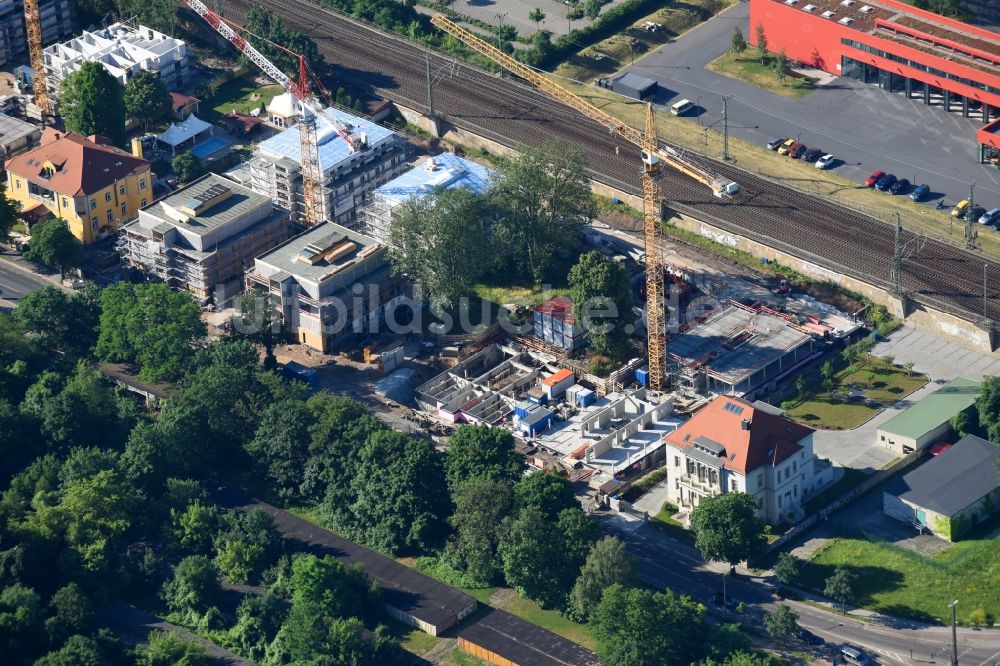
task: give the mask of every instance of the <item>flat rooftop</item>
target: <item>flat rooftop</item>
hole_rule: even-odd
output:
[[[0,144],[13,143],[33,133],[41,133],[41,128],[35,125],[0,112]]]
[[[256,260],[301,279],[317,283],[354,263],[361,263],[376,250],[382,246],[372,238],[331,222],[325,222],[298,235],[257,258]]]
[[[596,655],[583,647],[534,624],[530,623],[502,610],[492,610],[481,619],[459,632],[459,640],[479,647],[500,656],[509,663],[527,666],[597,666],[600,662]]]
[[[753,309],[730,302],[710,314],[667,342],[668,353],[682,364],[689,367],[700,366],[712,375],[732,384],[737,384],[753,373],[807,342],[812,338],[811,334],[797,324],[767,308]]]
[[[915,439],[936,428],[956,414],[974,404],[980,393],[981,383],[964,377],[959,377],[947,383],[937,390],[881,425],[879,430]]]
[[[159,219],[166,225],[182,228],[197,235],[203,235],[221,227],[262,206],[271,202],[270,197],[255,192],[221,175],[209,173],[177,190],[143,209],[143,213]]]
[[[317,123],[317,131],[319,162],[323,172],[335,167],[355,154],[354,149],[336,131],[331,123],[326,122],[321,115]],[[258,144],[258,151],[276,159],[288,158],[297,164],[301,163],[300,133],[296,125],[277,134]],[[396,133],[388,129],[368,120],[329,107],[324,113],[331,115],[344,124],[352,127],[356,135],[364,135],[367,139],[368,145],[373,146]]]
[[[457,188],[465,188],[478,193],[484,192],[492,173],[490,169],[472,161],[451,153],[444,153],[424,159],[412,168],[395,179],[376,189],[373,194],[401,203],[413,197],[423,196],[438,191]]]

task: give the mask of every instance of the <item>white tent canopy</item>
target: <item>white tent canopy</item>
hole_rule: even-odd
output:
[[[211,124],[199,118],[196,115],[192,114],[183,121],[179,123],[173,123],[162,133],[157,136],[158,141],[170,146],[173,152],[177,146],[194,139],[206,131],[213,133],[213,129]]]

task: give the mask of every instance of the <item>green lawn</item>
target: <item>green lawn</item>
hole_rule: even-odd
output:
[[[204,120],[214,123],[222,116],[233,110],[244,113],[248,113],[262,104],[268,104],[274,97],[283,92],[281,85],[258,86],[249,78],[239,78],[220,86],[209,99],[205,100],[201,108],[200,115]]]
[[[853,429],[928,382],[926,376],[916,373],[910,373],[900,366],[892,365],[868,355],[865,363],[840,368],[834,376],[833,392],[828,393],[822,385],[822,379],[818,371],[807,374],[805,392],[781,403],[789,417],[814,427],[833,429]],[[848,392],[853,387],[863,391],[864,396],[876,403],[846,401],[837,395]]]
[[[557,288],[543,289],[537,286],[527,286],[521,285],[501,286],[481,284],[477,284],[474,289],[476,295],[483,299],[499,305],[505,305],[512,304],[523,307],[532,307],[536,306],[548,298],[556,296],[568,296],[569,288]]]
[[[982,615],[999,617],[1000,610],[1000,527],[994,527],[991,532],[959,542],[933,557],[921,556],[909,550],[860,538],[838,539],[819,551],[803,568],[803,583],[821,592],[826,578],[839,566],[844,566],[856,575],[857,604],[879,612],[933,622],[948,616],[948,603],[959,598],[959,621],[968,625],[970,612],[982,611]]]
[[[671,517],[677,512],[678,508],[672,504],[666,503],[658,513],[652,516],[649,524],[657,528],[670,535],[689,541],[693,541],[694,537],[693,533],[684,527],[683,523]]]
[[[790,72],[781,83],[772,67],[773,53],[766,58],[763,66],[754,48],[750,47],[747,52],[735,60],[727,53],[707,64],[706,69],[728,77],[738,79],[765,90],[791,98],[801,98],[815,89],[815,79]]]

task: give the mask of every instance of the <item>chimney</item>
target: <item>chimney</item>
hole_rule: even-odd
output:
[[[741,423],[741,429],[744,431],[749,431],[750,429],[751,421],[748,419],[743,419]]]
[[[138,158],[143,158],[143,152],[142,143],[140,138],[136,137],[131,140],[131,151],[134,156]]]

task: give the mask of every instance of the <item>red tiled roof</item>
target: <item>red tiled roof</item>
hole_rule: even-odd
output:
[[[678,448],[690,448],[700,438],[705,438],[725,447],[724,467],[746,475],[762,465],[777,465],[803,448],[798,442],[815,431],[784,417],[755,408],[743,400],[728,396],[719,396],[666,438],[667,442]],[[748,421],[749,427],[744,429],[744,421]]]
[[[7,162],[7,170],[41,186],[67,196],[89,195],[105,188],[130,174],[149,170],[149,162],[110,145],[107,138],[100,136],[85,137],[72,132],[64,133],[46,127],[38,147]],[[54,167],[54,172],[46,177],[42,175],[43,166],[48,163]]]
[[[570,298],[563,296],[555,296],[537,306],[534,311],[551,316],[553,318],[573,325],[576,321],[573,315],[573,303]]]

